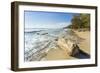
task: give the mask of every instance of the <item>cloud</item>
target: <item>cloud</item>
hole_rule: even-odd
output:
[[[65,23],[67,22],[61,22],[61,23],[49,24],[30,24],[28,27],[28,23],[25,27],[26,28],[62,28],[67,26],[70,25],[70,22]]]
[[[65,23],[67,22],[61,22],[63,23],[58,23],[59,26],[57,27],[66,27],[71,24],[70,23],[70,22]]]

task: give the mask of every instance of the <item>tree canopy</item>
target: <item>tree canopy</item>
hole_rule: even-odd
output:
[[[83,28],[87,28],[90,29],[90,15],[88,14],[76,14],[78,15],[74,15],[71,21],[71,25],[68,26],[68,28],[77,29]]]

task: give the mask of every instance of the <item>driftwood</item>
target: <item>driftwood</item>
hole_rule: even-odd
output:
[[[73,50],[73,45],[74,43],[72,41],[68,40],[67,41],[63,38],[59,38],[57,42],[57,44],[61,49],[65,51],[66,54],[71,55]]]
[[[90,55],[89,55],[83,51],[82,51],[78,45],[79,44],[77,44],[74,42],[68,39],[67,41],[63,38],[59,38],[57,43],[60,48],[65,51],[66,55],[68,55],[78,58],[90,58]]]
[[[85,52],[79,48],[80,47],[76,44],[74,45],[73,46],[73,50],[71,56],[82,59],[86,58],[84,59],[89,58],[90,58],[90,55]]]

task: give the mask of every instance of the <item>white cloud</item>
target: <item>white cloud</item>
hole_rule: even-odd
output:
[[[25,26],[25,28],[62,28],[67,26],[70,25],[70,22],[66,23],[67,22],[62,22],[62,23],[50,24],[30,24],[30,26],[26,25],[28,26]]]

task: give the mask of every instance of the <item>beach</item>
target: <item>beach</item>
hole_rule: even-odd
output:
[[[67,60],[72,59],[77,59],[77,58],[70,56],[67,51],[59,48],[52,48],[54,49],[50,49],[45,57],[46,60],[64,60],[69,59]],[[90,56],[90,31],[78,31],[76,30],[74,31],[76,35],[77,34],[81,39],[82,37],[83,41],[81,41],[78,45],[82,51],[83,51],[89,54]],[[61,43],[60,44],[60,45],[65,44],[67,43],[63,42]]]
[[[80,42],[79,47],[80,45],[80,49],[89,54],[90,54],[90,31],[81,32],[75,31],[77,35],[78,35],[85,40],[82,42]]]
[[[83,31],[68,29],[47,29],[39,31],[26,32],[25,35],[25,61],[41,61],[41,60],[45,61],[50,60],[63,60],[78,59],[83,59],[90,58],[90,31]]]

